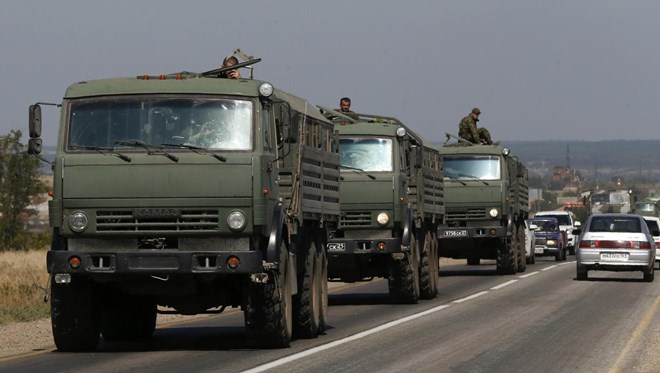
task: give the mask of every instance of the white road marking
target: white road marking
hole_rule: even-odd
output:
[[[558,265],[554,265],[541,269],[541,271],[545,271],[558,267]]]
[[[486,294],[489,292],[487,291],[481,291],[483,292],[476,293],[464,298],[456,300],[455,300],[451,303],[461,303],[475,298]]]
[[[526,278],[537,274],[541,272],[538,271],[534,271],[536,272],[532,272],[524,275],[519,276],[519,278]]]
[[[491,290],[497,290],[503,288],[516,282],[520,280],[511,280],[507,282],[506,282],[491,288]]]
[[[577,261],[565,261],[567,262],[563,262],[557,265],[561,266],[569,264],[572,264],[576,262]]]
[[[445,304],[445,305],[438,306],[422,312],[415,314],[396,320],[387,323],[363,332],[358,333],[348,337],[323,345],[288,356],[243,372],[246,373],[262,372],[302,358],[352,341],[360,339],[395,326],[444,309],[450,306]]]

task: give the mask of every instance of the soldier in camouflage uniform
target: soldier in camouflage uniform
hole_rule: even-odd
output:
[[[462,119],[459,124],[459,137],[476,144],[484,144],[488,145],[493,144],[489,131],[485,128],[477,128],[477,123],[479,120],[479,116],[481,113],[479,108],[474,108],[469,115],[463,118]]]

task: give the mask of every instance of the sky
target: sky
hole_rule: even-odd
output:
[[[511,141],[540,140],[575,140],[660,139],[658,128],[660,76],[660,0],[433,0],[405,1],[203,0],[57,0],[0,0],[0,73],[2,77],[0,107],[0,136],[18,128],[24,135],[23,142],[27,142],[28,105],[38,102],[60,102],[67,86],[79,81],[120,76],[155,75],[180,71],[207,71],[218,67],[223,58],[238,48],[263,60],[255,66],[255,78],[269,81],[276,87],[323,106],[338,107],[340,97],[350,96],[354,112],[396,117],[431,142],[443,142],[446,132],[457,134],[459,121],[475,106],[482,110],[480,125],[489,129],[494,140]],[[43,107],[44,145],[55,145],[59,115],[59,109]]]

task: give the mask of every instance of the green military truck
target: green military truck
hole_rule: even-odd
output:
[[[426,299],[436,297],[438,276],[437,227],[443,222],[444,212],[443,195],[442,164],[438,151],[425,145],[420,137],[395,118],[353,113],[348,117],[323,107],[326,114],[334,115],[339,142],[341,172],[340,191],[341,213],[339,225],[328,240],[328,278],[346,282],[367,281],[376,277],[387,278],[391,300],[401,303],[416,303],[420,297]]]
[[[260,347],[285,347],[293,337],[313,338],[325,328],[327,313],[327,258],[325,250],[328,232],[339,219],[339,158],[332,125],[316,108],[300,98],[274,88],[267,82],[249,79],[218,79],[224,68],[201,73],[184,73],[86,81],[69,86],[61,104],[61,119],[55,159],[53,197],[48,206],[53,237],[46,264],[51,277],[51,311],[54,340],[59,351],[92,351],[100,340],[121,341],[149,337],[154,331],[157,312],[186,314],[217,313],[228,307],[239,307],[244,311],[247,334]],[[30,154],[41,153],[41,109],[38,103],[30,107]],[[255,59],[232,67],[237,68],[260,61]]]
[[[527,169],[508,149],[498,145],[477,145],[451,135],[447,134],[447,141],[438,149],[443,159],[445,190],[445,224],[438,229],[440,256],[466,260],[469,265],[479,265],[481,259],[496,259],[497,272],[501,274],[513,274],[526,270],[525,246],[525,219],[529,217]],[[453,137],[457,142],[450,141]]]

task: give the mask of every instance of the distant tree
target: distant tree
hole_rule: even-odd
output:
[[[34,157],[26,153],[24,145],[20,143],[21,131],[13,129],[7,136],[0,136],[0,250],[10,250],[27,249],[20,243],[27,241],[18,238],[25,235],[25,230],[23,218],[23,212],[35,195],[46,191],[46,186],[39,180],[40,166],[39,161]]]

